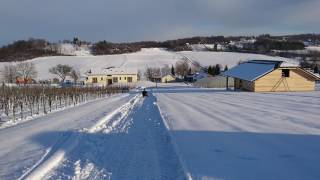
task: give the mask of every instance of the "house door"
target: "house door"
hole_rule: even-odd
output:
[[[108,79],[107,81],[107,85],[111,85],[112,83],[112,79]]]

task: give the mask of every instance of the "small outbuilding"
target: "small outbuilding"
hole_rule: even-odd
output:
[[[161,82],[164,83],[174,82],[176,79],[173,75],[169,74],[167,75],[166,75],[162,77],[161,78]]]
[[[192,84],[196,87],[213,88],[225,88],[226,86],[227,81],[227,77],[218,75],[219,76],[209,76],[201,79],[193,83],[195,84]],[[228,87],[232,88],[234,86],[233,79],[234,78],[229,77],[228,80]]]
[[[241,64],[223,73],[224,76],[234,78],[234,86],[235,90],[243,90],[257,92],[276,92],[299,91],[315,91],[315,82],[320,78],[314,74],[303,69],[297,66],[288,65],[282,61],[260,60],[253,60]]]

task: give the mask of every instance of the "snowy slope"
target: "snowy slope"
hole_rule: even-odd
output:
[[[310,51],[320,51],[320,46],[307,46],[306,49]]]
[[[50,114],[44,117],[9,128],[0,130],[0,166],[0,179],[103,179],[147,179],[145,180],[153,179],[158,180],[167,179],[182,180],[186,179],[186,175],[180,160],[172,144],[167,130],[164,125],[159,111],[157,106],[155,97],[151,96],[144,100],[140,94],[130,93],[100,100],[70,109]],[[10,138],[10,142],[5,140]]]
[[[203,66],[219,64],[223,65],[227,65],[231,67],[237,64],[240,60],[242,61],[252,59],[278,59],[283,60],[290,61],[295,63],[295,61],[287,59],[262,55],[253,54],[222,52],[170,52],[163,49],[155,48],[148,49],[142,49],[142,51],[134,53],[117,55],[93,56],[70,56],[50,57],[46,57],[36,58],[28,61],[35,63],[38,73],[38,79],[47,79],[56,77],[48,72],[48,69],[58,64],[68,64],[73,66],[81,72],[84,73],[88,70],[94,68],[111,67],[132,68],[138,70],[144,71],[148,67],[161,67],[167,64],[170,66],[175,64],[177,60],[185,59],[185,57],[189,58],[192,61],[197,61]],[[4,66],[7,63],[0,63],[0,68]]]
[[[229,68],[234,66],[238,64],[239,61],[256,60],[278,60],[288,62],[294,64],[299,64],[296,60],[279,57],[275,57],[258,54],[241,53],[229,52],[199,52],[186,51],[182,52],[179,52],[176,54],[180,54],[184,56],[185,56],[194,61],[197,61],[201,63],[201,65],[206,66],[211,65],[220,64],[223,66],[228,64]]]
[[[73,132],[90,127],[99,121],[103,117],[131,99],[133,95],[124,94],[122,95],[117,95],[109,98],[105,98],[72,108],[57,112],[52,113],[42,117],[8,128],[0,130],[0,179],[17,179],[31,170],[33,166],[41,162],[41,160],[48,158],[65,140]]]
[[[64,160],[52,171],[46,175],[45,179],[120,179],[118,180],[127,179],[147,180],[151,179],[158,180],[164,179],[181,180],[186,179],[184,172],[178,157],[173,148],[157,107],[154,103],[156,99],[151,96],[144,100],[139,94],[139,97],[131,101],[128,105],[121,108],[99,128],[81,132],[79,136],[81,140],[74,149],[67,153]]]
[[[320,159],[320,137],[319,104],[320,92],[288,93],[254,93],[194,88],[187,85],[173,84],[159,84],[158,88],[149,90],[149,97],[143,99],[140,94],[133,92],[99,100],[51,114],[8,128],[0,130],[0,179],[120,179],[172,179],[176,180],[188,179],[190,174],[193,179],[291,179],[298,179],[315,180],[320,178],[320,174],[318,166]]]
[[[200,89],[180,87],[162,88],[154,91],[162,114],[170,130],[172,136],[184,161],[188,171],[194,179],[267,179],[284,179],[288,180],[296,179],[315,180],[320,178],[319,164],[320,158],[320,123],[319,119],[320,115],[320,92],[296,93],[266,93],[228,92],[221,90]]]
[[[78,46],[76,47],[75,45],[66,43],[61,43],[63,44],[59,44],[59,49],[60,53],[65,55],[82,56],[92,56],[92,54],[91,54],[89,46]]]

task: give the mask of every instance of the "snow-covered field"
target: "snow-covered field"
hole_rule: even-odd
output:
[[[227,65],[231,67],[235,65],[240,61],[243,61],[253,59],[259,59],[280,60],[289,61],[292,63],[296,63],[296,61],[288,59],[268,56],[256,54],[236,53],[226,52],[194,52],[190,51],[180,52],[170,52],[163,49],[155,48],[148,49],[142,49],[142,51],[135,53],[116,55],[94,56],[69,56],[47,57],[36,58],[28,61],[35,63],[38,73],[38,79],[50,79],[56,76],[49,73],[49,69],[54,66],[58,64],[68,64],[74,67],[82,73],[84,73],[91,69],[110,67],[117,67],[125,69],[131,69],[144,71],[148,67],[162,67],[165,65],[174,65],[178,61],[182,59],[188,58],[192,61],[197,61],[203,66],[219,64],[223,66]],[[0,70],[6,63],[0,63]]]
[[[244,179],[301,179],[308,180],[320,178],[319,164],[320,158],[320,111],[320,91],[299,93],[256,93],[227,91],[223,90],[194,88],[188,85],[176,83],[174,84],[158,84],[158,88],[149,88],[149,97],[143,99],[139,92],[132,92],[98,100],[57,112],[52,113],[18,125],[0,130],[0,179],[140,179]]]
[[[320,46],[310,46],[306,47],[307,50],[312,51],[320,51]]]
[[[57,112],[52,113],[42,117],[34,119],[18,125],[0,130],[0,179],[17,179],[29,173],[33,170],[33,166],[41,163],[41,161],[49,157],[56,152],[56,151],[72,132],[76,132],[84,128],[91,127],[110,112],[114,111],[118,107],[127,102],[131,99],[133,95],[123,94],[91,102],[72,108]]]
[[[320,92],[296,93],[265,93],[229,92],[216,90],[174,87],[176,88],[162,88],[154,92],[163,116],[168,125],[170,133],[189,172],[194,179],[291,179],[320,179],[319,165],[320,157],[319,153],[320,147]]]

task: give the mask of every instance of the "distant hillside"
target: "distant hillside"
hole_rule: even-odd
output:
[[[163,41],[146,41],[122,43],[114,43],[106,41],[101,41],[94,43],[82,41],[80,39],[76,38],[72,41],[61,43],[51,43],[45,40],[37,39],[21,40],[0,48],[0,62],[22,61],[39,57],[50,56],[70,55],[74,56],[101,55],[107,55],[131,53],[140,51],[143,48],[162,48],[172,52],[185,51],[193,51],[195,46],[190,45],[199,44],[201,46],[205,44],[210,48],[205,48],[205,51],[213,51],[236,52],[272,55],[295,58],[298,55],[284,52],[279,53],[274,51],[304,50],[306,46],[320,46],[320,34],[314,34],[289,35],[281,36],[272,36],[268,34],[258,36],[210,36],[204,37],[198,36],[194,37]],[[254,40],[254,43],[246,43],[246,40]],[[224,47],[218,50],[217,45]]]
[[[218,36],[202,37],[198,36],[198,37],[185,38],[173,40],[169,40],[161,42],[155,41],[147,41],[127,43],[113,43],[105,41],[101,41],[96,43],[92,46],[92,53],[95,55],[100,55],[119,54],[135,52],[139,51],[142,48],[164,48],[171,51],[192,51],[190,44],[223,44],[227,47],[222,51],[235,52],[245,52],[254,53],[267,54],[273,50],[303,50],[305,46],[304,42],[309,41],[320,42],[320,36],[315,35],[315,37],[311,40],[306,37],[310,36],[282,36],[282,39],[280,36],[260,35],[262,36],[254,37],[239,36],[231,37]],[[246,39],[251,38],[258,40],[250,46],[245,47],[247,48],[241,49],[237,48],[228,44],[233,41],[239,41],[242,39]]]
[[[24,60],[32,59],[37,57],[52,56],[56,56],[60,55],[57,50],[54,46],[45,40],[39,39],[30,39],[28,40],[20,40],[6,46],[1,47],[0,50],[0,62],[25,61]]]
[[[289,59],[258,54],[227,52],[200,52],[184,51],[178,52],[168,51],[162,48],[142,48],[140,52],[113,55],[91,56],[63,56],[43,57],[32,59],[27,62],[33,62],[38,72],[37,80],[43,80],[55,78],[56,76],[50,73],[49,74],[49,69],[59,64],[67,64],[73,67],[82,74],[91,69],[98,69],[112,67],[133,70],[139,70],[143,73],[148,67],[164,67],[166,64],[170,67],[178,61],[187,59],[190,62],[198,62],[202,66],[206,66],[220,64],[223,68],[226,64],[230,68],[239,63],[239,61],[243,61],[255,59],[278,60],[286,61],[292,63],[298,63],[297,61]],[[2,67],[9,63],[0,63],[0,67]]]

